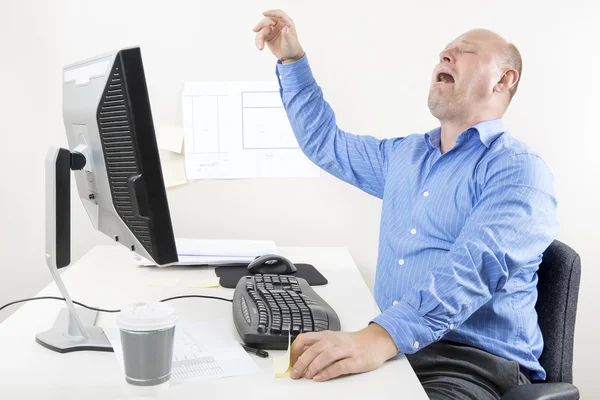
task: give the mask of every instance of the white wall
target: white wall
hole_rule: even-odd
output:
[[[600,388],[594,373],[599,355],[596,337],[598,297],[594,292],[594,282],[600,278],[596,251],[600,221],[598,209],[600,161],[596,154],[600,143],[595,117],[600,109],[598,27],[594,3],[571,2],[555,7],[545,2],[506,1],[502,2],[460,1],[397,2],[393,1],[147,1],[43,1],[1,0],[0,5],[0,35],[2,91],[0,98],[0,173],[2,185],[0,200],[0,303],[34,294],[51,280],[43,259],[44,155],[49,143],[66,145],[61,113],[61,66],[113,48],[134,45],[142,47],[155,124],[181,124],[180,92],[186,80],[273,80],[274,60],[269,54],[255,51],[251,29],[265,8],[283,8],[295,19],[302,43],[309,56],[315,74],[337,114],[339,125],[348,131],[386,137],[426,131],[437,124],[425,107],[430,74],[441,48],[468,28],[483,27],[495,30],[517,44],[524,57],[523,81],[505,120],[513,134],[540,152],[554,173],[559,201],[560,239],[574,247],[583,257],[583,273],[576,332],[575,379],[586,399]],[[331,245],[348,247],[371,288],[373,281],[381,202],[323,173],[322,178],[221,181],[199,181],[168,192],[175,231],[178,236],[226,238],[271,238],[281,245]],[[78,258],[95,244],[109,241],[92,230],[79,201],[73,196],[73,259]]]

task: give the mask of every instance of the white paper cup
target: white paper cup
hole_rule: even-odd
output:
[[[144,302],[129,305],[124,307],[117,318],[117,325],[120,329],[120,333],[123,352],[125,379],[135,394],[140,395],[153,395],[165,391],[169,387],[171,375],[174,339],[175,328],[177,319],[177,315],[174,308],[165,303],[153,302],[148,303]]]

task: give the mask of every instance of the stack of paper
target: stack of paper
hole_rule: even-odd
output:
[[[266,254],[276,254],[276,246],[273,241],[263,240],[223,240],[201,239],[176,238],[176,244],[179,261],[176,265],[190,266],[195,265],[213,265],[236,264],[248,264],[257,257]],[[148,266],[155,265],[152,261],[135,254],[136,261],[141,265]]]

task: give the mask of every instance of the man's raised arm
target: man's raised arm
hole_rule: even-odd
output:
[[[371,136],[358,136],[343,131],[337,126],[334,112],[323,97],[322,91],[313,77],[307,58],[298,40],[294,23],[286,14],[279,10],[263,12],[265,17],[255,27],[257,47],[262,50],[266,44],[278,60],[277,71],[282,99],[294,133],[303,152],[317,165],[331,174],[377,197],[382,197],[385,183],[389,156],[393,149],[402,143],[402,138],[380,140]]]

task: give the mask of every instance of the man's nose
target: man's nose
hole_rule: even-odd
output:
[[[450,49],[446,49],[441,52],[439,56],[440,58],[440,63],[454,63],[455,61],[455,59]]]

